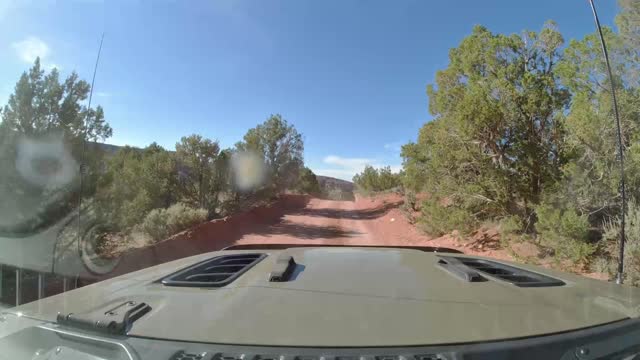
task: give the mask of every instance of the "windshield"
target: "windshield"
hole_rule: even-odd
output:
[[[588,1],[484,2],[241,1],[70,1],[0,1],[0,308],[44,323],[75,327],[52,314],[82,313],[131,301],[149,305],[128,335],[176,341],[295,346],[389,346],[479,342],[566,332],[639,317],[640,263],[640,2],[635,0],[595,1],[601,34]],[[157,330],[176,320],[158,315],[158,299],[168,310],[176,299],[194,304],[190,315],[216,321],[225,318],[222,309],[252,308],[245,313],[263,321],[281,319],[269,309],[287,305],[300,319],[359,332],[392,316],[406,320],[415,335],[337,337],[319,329],[314,342],[283,324],[281,338],[241,321],[224,334],[204,327],[207,337]],[[432,304],[415,310],[419,314],[476,313],[469,322],[452,315],[451,327],[468,327],[468,332],[439,336],[418,324],[421,318],[401,317],[401,309],[414,309],[408,299]],[[330,318],[310,310],[323,300],[297,295],[271,304],[273,282],[297,292],[339,293],[368,299],[352,307],[351,299],[325,299],[341,312]],[[221,305],[212,316],[186,298],[193,281],[200,287],[229,289],[228,299],[213,291],[207,301]],[[164,277],[221,254],[252,253],[249,258],[218,259],[201,273],[183,272],[174,288]],[[145,286],[129,293],[123,285],[145,278]],[[541,307],[520,320],[528,310],[499,308],[503,306]],[[458,259],[462,256],[482,256],[487,262]],[[295,251],[295,246],[331,246]],[[230,290],[248,288],[243,296]]]

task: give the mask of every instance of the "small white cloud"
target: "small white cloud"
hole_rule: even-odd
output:
[[[350,158],[333,155],[324,157],[323,162],[328,165],[332,165],[332,168],[319,169],[313,170],[316,174],[333,177],[345,180],[351,181],[354,175],[362,171],[366,165],[370,165],[376,162],[374,159],[366,158]]]
[[[325,164],[335,165],[346,168],[352,168],[356,167],[358,168],[363,167],[375,161],[373,159],[365,158],[348,158],[332,155],[331,155],[324,158],[323,161]]]
[[[24,40],[17,42],[13,43],[12,46],[17,53],[18,57],[23,61],[29,63],[33,63],[38,56],[42,60],[47,58],[50,52],[49,46],[43,41],[37,37],[31,36]]]
[[[108,98],[112,96],[112,94],[108,92],[99,91],[94,94],[98,97],[104,98]]]
[[[402,142],[398,141],[394,142],[384,144],[384,149],[392,152],[396,152],[399,153],[403,144]]]

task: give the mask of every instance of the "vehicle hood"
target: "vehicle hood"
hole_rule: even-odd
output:
[[[333,347],[376,346],[400,346],[463,343],[518,338],[556,333],[585,328],[639,316],[640,290],[633,288],[529,266],[510,264],[563,280],[567,285],[552,287],[521,287],[494,279],[484,282],[466,282],[437,267],[439,255],[415,250],[372,248],[317,248],[256,251],[269,255],[229,285],[211,289],[164,286],[158,280],[187,266],[215,256],[250,251],[227,251],[204,254],[159,265],[28,304],[11,310],[21,316],[54,322],[58,313],[77,313],[86,312],[112,302],[136,301],[148,303],[153,309],[134,323],[127,335],[164,339],[225,344]],[[269,282],[269,275],[281,255],[292,255],[298,265],[292,279],[287,282]]]

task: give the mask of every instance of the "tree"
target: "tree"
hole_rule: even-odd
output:
[[[158,145],[154,143],[143,149],[125,147],[121,149],[111,158],[106,162],[106,168],[100,178],[96,194],[96,210],[102,222],[114,231],[128,231],[135,225],[140,224],[147,214],[152,210],[158,208],[166,208],[178,201],[178,168],[175,156]]]
[[[0,112],[0,193],[3,199],[0,211],[7,215],[4,224],[20,223],[25,219],[34,219],[38,222],[46,222],[68,212],[77,205],[79,196],[90,196],[93,192],[101,157],[99,147],[84,147],[86,141],[104,140],[112,135],[112,130],[104,118],[104,111],[100,106],[89,109],[83,103],[88,96],[91,87],[74,72],[63,81],[57,69],[52,69],[47,75],[41,67],[40,60],[36,59],[32,67],[21,75],[7,103]],[[83,189],[79,188],[79,166],[84,163]]]
[[[297,190],[303,193],[317,196],[321,194],[321,189],[316,176],[310,168],[304,167],[301,171],[299,177],[297,187],[296,185]]]
[[[214,193],[224,193],[232,191],[230,164],[231,158],[233,151],[230,149],[223,149],[218,155],[214,163],[214,168],[213,179],[211,188]]]
[[[463,210],[476,219],[488,218],[512,213],[531,219],[534,205],[539,202],[543,189],[556,182],[560,175],[559,167],[564,161],[563,137],[564,133],[562,119],[570,98],[569,92],[561,86],[554,72],[559,59],[563,38],[550,21],[539,33],[527,31],[520,35],[508,35],[494,34],[480,26],[475,27],[471,35],[464,39],[458,47],[451,50],[449,67],[436,73],[436,84],[428,86],[429,109],[435,119],[422,128],[417,143],[405,145],[402,153],[407,178],[404,182],[417,191],[426,191],[432,194],[431,202],[447,202],[452,211]]]
[[[181,168],[181,172],[182,194],[186,201],[194,207],[207,209],[210,215],[214,213],[218,202],[218,194],[216,190],[219,185],[215,182],[214,172],[220,149],[217,141],[213,141],[196,134],[186,137],[182,137],[180,142],[176,144],[176,156]]]
[[[567,162],[562,168],[562,180],[549,195],[547,199],[557,207],[567,208],[580,214],[589,215],[594,224],[618,212],[618,188],[620,180],[616,155],[618,153],[615,120],[612,114],[612,104],[609,90],[612,85],[609,80],[597,33],[592,33],[579,40],[572,40],[564,53],[564,58],[558,65],[557,72],[561,80],[574,95],[566,119],[566,136]],[[640,147],[636,145],[639,139],[640,113],[638,106],[640,102],[640,94],[634,82],[630,81],[636,56],[624,43],[622,37],[605,27],[603,31],[611,58],[620,114],[628,177],[628,191],[633,197],[640,194],[637,189],[640,184]]]
[[[56,143],[67,149],[76,163],[83,162],[88,170],[87,175],[95,175],[96,167],[100,163],[99,148],[95,147],[85,148],[84,143],[90,141],[104,140],[112,135],[112,130],[105,120],[102,107],[90,109],[80,104],[87,99],[91,87],[74,72],[61,83],[57,69],[52,69],[47,75],[42,68],[38,57],[31,68],[22,74],[1,113],[0,134],[1,139],[0,148],[2,152],[0,158],[5,177],[3,183],[15,186],[23,186],[25,182],[18,179],[8,180],[16,175],[15,165],[19,143],[28,145],[34,153],[39,143],[45,146]],[[72,181],[71,187],[78,185]]]
[[[85,80],[80,80],[74,71],[64,82],[60,82],[58,70],[53,68],[47,76],[42,68],[38,57],[32,68],[22,74],[2,113],[2,127],[15,132],[30,136],[38,136],[49,135],[55,132],[61,132],[67,137],[89,141],[104,140],[112,135],[112,128],[105,122],[103,109],[99,106],[95,109],[90,109],[80,104],[88,98],[90,86]]]
[[[271,187],[273,192],[277,194],[282,192],[283,190],[293,188],[297,181],[300,169],[303,167],[303,155],[304,147],[302,136],[293,125],[290,124],[278,114],[271,116],[263,123],[254,128],[250,129],[245,135],[242,142],[235,145],[238,151],[248,151],[263,157],[266,166],[269,183],[268,187]]]
[[[616,18],[616,24],[618,25],[620,33],[626,42],[627,40],[631,45],[635,45],[636,49],[640,48],[640,3],[634,0],[619,0],[619,5],[621,9],[620,13]]]
[[[359,191],[367,193],[370,192],[376,192],[388,190],[398,187],[401,183],[400,178],[400,174],[394,174],[389,166],[377,169],[372,166],[367,165],[361,173],[356,174],[353,178],[353,183],[355,184]]]

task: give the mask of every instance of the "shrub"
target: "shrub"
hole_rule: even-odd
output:
[[[154,209],[147,214],[140,226],[142,231],[152,237],[155,241],[159,241],[164,239],[169,236],[169,231],[167,223],[168,218],[167,213],[165,209]]]
[[[404,201],[400,208],[403,213],[409,222],[414,225],[416,220],[414,212],[418,210],[417,203],[416,194],[412,191],[408,191],[404,193]]]
[[[189,228],[195,225],[207,221],[207,210],[203,209],[196,209],[189,207],[183,203],[178,203],[169,207],[166,211],[168,217],[167,220],[169,231],[173,234]]]
[[[589,259],[596,249],[595,245],[588,242],[589,225],[588,220],[586,215],[580,215],[572,209],[566,209],[562,210],[547,204],[542,204],[536,208],[536,213],[538,220],[536,225],[536,229],[541,238],[542,245],[550,249],[557,258],[557,260],[568,260],[574,265],[579,266],[583,266],[587,264]]]
[[[511,240],[519,238],[513,235],[521,234],[523,230],[523,222],[521,217],[515,215],[511,215],[503,218],[498,222],[498,231],[500,236],[500,240],[505,247]]]
[[[634,201],[630,201],[627,208],[627,214],[625,230],[626,240],[625,244],[624,265],[623,276],[625,283],[636,286],[640,286],[640,206]],[[618,258],[618,245],[621,226],[619,218],[614,218],[604,222],[603,226],[604,232],[603,237],[609,245],[609,250],[612,255],[608,265],[609,273],[613,278],[617,270]]]
[[[499,227],[500,233],[505,235],[517,233],[522,231],[523,225],[522,220],[519,216],[511,215],[512,216],[507,216],[503,218],[499,221]]]
[[[203,222],[207,220],[207,210],[203,209],[195,209],[188,206],[183,203],[178,203],[171,206],[167,209],[155,209],[149,212],[140,226],[142,231],[146,233],[156,241],[164,240],[169,236]]]
[[[451,205],[447,206],[443,206],[437,201],[431,199],[423,201],[421,208],[421,216],[419,222],[423,230],[429,234],[435,236],[440,236],[457,229],[462,235],[467,234],[477,226],[477,220],[468,211]]]
[[[319,183],[316,176],[313,171],[306,167],[304,167],[300,172],[296,186],[296,190],[304,194],[308,194],[316,196],[321,194],[320,184]]]
[[[418,210],[417,207],[417,201],[416,194],[412,191],[407,191],[405,194],[405,204],[410,210],[414,211]]]
[[[611,275],[615,274],[615,263],[612,259],[605,257],[601,256],[596,258],[591,264],[591,271],[599,273],[603,273]]]
[[[360,193],[366,195],[372,192],[377,192],[394,189],[401,185],[401,175],[398,173],[393,173],[389,166],[377,169],[371,166],[367,165],[362,173],[356,174],[353,178],[353,182]]]

